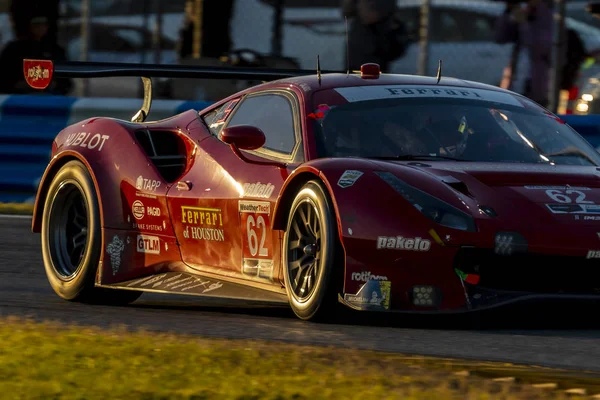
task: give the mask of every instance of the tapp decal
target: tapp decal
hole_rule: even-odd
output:
[[[136,184],[136,189],[141,190],[145,190],[153,192],[160,187],[161,183],[160,181],[156,180],[146,179],[141,175],[137,177]]]
[[[90,149],[96,149],[101,152],[105,143],[110,137],[109,135],[103,135],[99,133],[94,134],[87,132],[83,132],[79,133],[75,133],[69,134],[65,142],[65,146],[77,146]]]
[[[413,238],[405,238],[401,236],[392,237],[382,236],[377,237],[377,249],[397,249],[402,250],[423,251],[429,251],[431,245],[431,241],[427,239],[423,239],[419,237]]]
[[[273,192],[275,188],[271,183],[264,184],[260,182],[254,183],[247,183],[243,184],[244,197],[269,198]]]
[[[182,214],[182,223],[187,225],[184,230],[183,235],[186,239],[190,239],[225,242],[223,225],[222,210],[217,208],[186,206],[181,206]]]
[[[106,253],[110,255],[110,262],[112,270],[113,276],[117,274],[120,268],[121,260],[121,254],[124,250],[125,246],[124,242],[116,235],[112,238],[112,242],[108,245],[106,249]]]
[[[160,254],[160,241],[159,237],[154,236],[142,235],[137,235],[137,252],[141,253],[154,254]]]

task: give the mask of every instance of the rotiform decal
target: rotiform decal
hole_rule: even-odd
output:
[[[421,237],[411,238],[407,238],[400,236],[392,237],[382,236],[377,237],[377,249],[397,249],[401,250],[424,251],[429,251],[431,246],[431,241],[427,239],[422,239]]]
[[[374,275],[369,271],[363,271],[361,272],[355,272],[351,274],[351,279],[354,281],[368,282],[370,280],[377,280],[386,281],[389,279],[385,276]]]

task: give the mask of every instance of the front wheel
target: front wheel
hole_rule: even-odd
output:
[[[283,244],[284,281],[290,304],[295,314],[303,320],[323,320],[330,315],[337,305],[337,291],[342,275],[336,267],[336,262],[338,251],[336,236],[337,231],[333,207],[328,195],[319,181],[309,181],[298,192],[291,206],[286,231],[284,235]]]
[[[42,253],[46,274],[50,284],[57,295],[66,300],[97,303],[126,304],[136,300],[140,296],[141,292],[111,290],[105,291],[94,287],[95,276],[102,252],[101,228],[99,202],[92,179],[86,167],[80,161],[70,161],[59,170],[49,186],[44,206],[41,231]]]

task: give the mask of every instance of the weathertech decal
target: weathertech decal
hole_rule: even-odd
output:
[[[387,86],[382,85],[366,86],[346,87],[334,89],[349,102],[383,99],[404,98],[443,98],[470,99],[497,102],[522,107],[523,106],[516,98],[509,94],[498,91],[460,87],[446,86],[429,86],[395,85]]]
[[[392,237],[382,236],[377,237],[377,249],[398,249],[403,250],[424,251],[428,251],[431,246],[431,242],[427,239],[423,239],[419,237],[413,238],[407,238],[400,236]]]

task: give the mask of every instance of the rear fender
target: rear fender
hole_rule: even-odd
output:
[[[111,270],[109,263],[103,263],[106,256],[104,250],[99,271],[98,283],[106,284],[134,278],[152,272],[144,267],[152,265],[161,265],[170,261],[180,261],[180,255],[170,219],[166,199],[166,193],[173,182],[166,181],[136,139],[135,130],[143,128],[139,125],[130,127],[128,123],[108,118],[96,118],[68,127],[57,135],[54,146],[55,153],[41,180],[36,197],[32,227],[33,232],[40,232],[43,209],[49,186],[59,169],[67,162],[74,159],[79,160],[85,165],[92,176],[99,201],[102,232],[102,247],[105,251],[111,239],[105,235],[118,236],[120,240],[127,244],[121,258],[119,271]],[[157,256],[135,250],[140,233],[160,238],[162,250]]]

